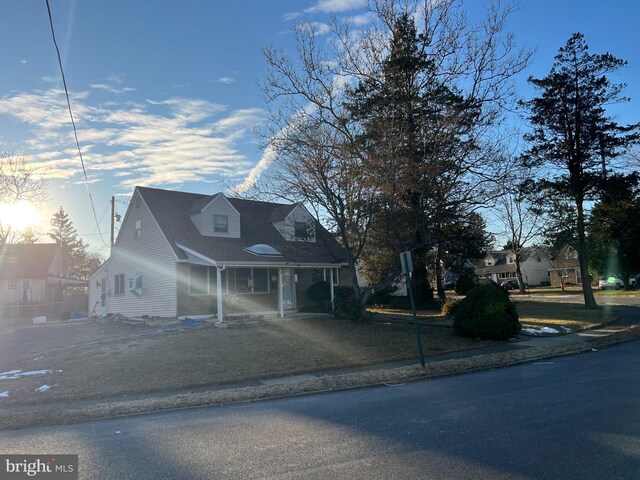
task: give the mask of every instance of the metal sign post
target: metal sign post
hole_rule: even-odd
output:
[[[423,349],[421,340],[420,329],[417,319],[415,303],[413,295],[413,289],[411,272],[413,271],[411,251],[401,252],[400,257],[402,271],[406,278],[407,286],[407,290],[409,295],[414,323],[415,327],[418,350],[421,366],[425,368],[425,363]]]

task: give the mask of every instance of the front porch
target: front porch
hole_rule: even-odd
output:
[[[177,317],[213,316],[221,320],[236,316],[278,316],[282,317],[315,304],[307,295],[307,289],[317,281],[330,281],[331,301],[333,303],[334,288],[339,284],[340,278],[339,267],[328,268],[323,266],[310,267],[254,266],[224,266],[204,265],[200,263],[177,263]]]

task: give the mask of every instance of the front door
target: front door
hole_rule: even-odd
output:
[[[281,272],[282,278],[282,294],[283,308],[286,312],[286,310],[295,310],[296,308],[295,276],[295,270],[288,268],[283,268]]]

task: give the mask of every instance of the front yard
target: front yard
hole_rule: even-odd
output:
[[[75,400],[135,396],[154,392],[181,391],[231,384],[254,383],[258,380],[404,360],[418,360],[411,312],[404,310],[373,310],[373,322],[358,324],[325,316],[257,320],[215,329],[212,325],[160,327],[148,327],[100,321],[62,327],[54,339],[50,330],[45,343],[30,345],[19,354],[5,356],[5,368],[0,373],[0,406],[13,406]],[[598,326],[614,319],[620,307],[604,307],[590,312],[579,304],[554,301],[550,298],[543,301],[513,296],[526,334],[567,333]],[[436,311],[418,312],[426,356],[488,346],[495,342],[457,337],[451,328],[452,320]],[[7,336],[0,335],[0,349],[11,347]]]
[[[102,325],[96,322],[82,326],[89,341],[83,343],[78,335],[73,336],[73,345],[55,347],[45,351],[28,353],[12,363],[10,369],[23,372],[0,372],[0,394],[7,392],[0,400],[0,406],[114,397],[253,381],[261,379],[383,363],[418,358],[413,324],[379,314],[373,324],[358,324],[325,316],[312,318],[260,320],[227,328],[156,328],[114,324]],[[454,336],[452,329],[435,326],[422,327],[423,340],[426,356],[485,346],[493,343]],[[96,332],[108,329],[109,336],[98,336]]]

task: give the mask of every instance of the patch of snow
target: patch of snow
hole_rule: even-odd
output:
[[[4,392],[0,392],[0,397],[5,398],[9,397],[9,391],[2,391]]]
[[[550,327],[543,327],[539,330],[543,333],[550,333],[555,334],[560,333],[558,330]]]
[[[0,374],[0,380],[17,379],[30,376],[45,375],[51,373],[52,370],[42,370],[22,372],[21,370],[16,370],[8,372],[4,372]]]
[[[44,384],[38,388],[35,389],[35,391],[40,392],[44,392],[50,389],[51,387],[48,385]]]
[[[559,331],[553,328],[549,327],[543,327],[539,329],[531,328],[524,328],[523,331],[529,334],[534,335],[539,335],[545,333],[552,334],[556,334],[560,333]]]

